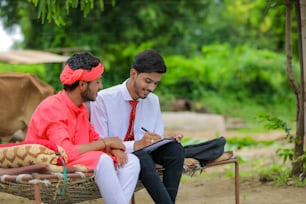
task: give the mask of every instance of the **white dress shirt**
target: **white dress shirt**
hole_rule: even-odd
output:
[[[103,138],[108,137],[117,136],[124,140],[128,128],[131,106],[128,101],[132,99],[126,85],[127,79],[124,83],[99,91],[96,101],[91,102],[91,121],[95,129],[100,135]],[[144,99],[138,99],[138,103],[136,109],[136,114],[134,124],[134,136],[135,140],[140,140],[143,136],[145,132],[140,128],[143,127],[149,131],[158,134],[163,138],[164,130],[164,125],[162,119],[159,101],[158,96],[152,93],[151,93]],[[126,141],[124,143],[126,147],[127,152],[133,152],[134,141]]]

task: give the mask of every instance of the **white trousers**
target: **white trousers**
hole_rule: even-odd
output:
[[[140,170],[140,164],[138,158],[133,154],[128,153],[128,162],[121,168],[117,168],[114,164],[112,158],[106,154],[102,154],[97,165],[95,169],[95,181],[99,188],[101,194],[106,204],[129,204],[137,183]]]

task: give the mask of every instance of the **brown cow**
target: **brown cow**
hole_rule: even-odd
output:
[[[9,142],[14,134],[24,137],[27,130],[29,120],[33,112],[38,104],[45,98],[50,95],[55,94],[55,89],[49,85],[39,79],[36,75],[27,73],[0,73],[0,139],[4,142]]]

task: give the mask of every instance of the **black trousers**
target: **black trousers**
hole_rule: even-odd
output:
[[[182,174],[185,154],[183,146],[180,143],[172,142],[160,147],[151,153],[143,151],[138,151],[134,153],[140,160],[141,169],[139,178],[150,195],[156,204],[174,204],[175,202]],[[156,170],[155,163],[163,165],[164,169],[163,175],[163,179],[161,180],[159,175]]]

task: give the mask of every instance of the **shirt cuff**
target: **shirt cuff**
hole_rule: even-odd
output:
[[[130,153],[134,151],[134,142],[136,141],[125,141],[124,144],[126,148],[126,152]]]

